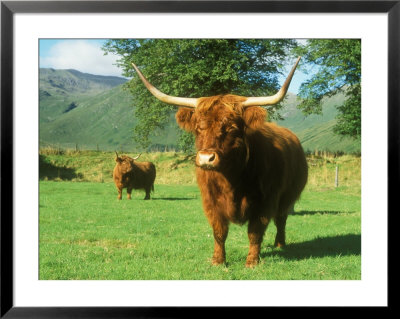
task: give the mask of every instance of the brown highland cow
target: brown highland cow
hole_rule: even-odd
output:
[[[132,189],[143,189],[146,193],[145,200],[150,199],[150,192],[154,190],[154,182],[156,175],[156,170],[154,164],[150,162],[135,162],[135,160],[139,158],[140,154],[134,158],[129,157],[124,155],[119,157],[117,153],[115,158],[116,164],[113,171],[113,176],[114,182],[118,190],[118,199],[121,200],[122,198],[122,189],[127,187],[127,199],[131,199],[131,195]]]
[[[263,97],[245,97],[233,95],[225,95],[197,98],[187,98],[168,96],[151,85],[136,66],[132,64],[148,90],[160,100],[180,107],[176,115],[177,122],[180,127],[194,134],[197,152],[196,161],[196,171],[197,181],[202,195],[203,209],[213,230],[214,238],[214,253],[212,259],[212,264],[221,264],[225,262],[225,243],[230,222],[241,224],[248,222],[248,235],[250,246],[245,266],[252,267],[259,262],[260,247],[268,224],[273,219],[277,229],[275,246],[285,246],[285,226],[288,215],[293,209],[295,202],[299,197],[306,184],[308,172],[307,162],[301,145],[297,137],[289,130],[272,123],[266,122],[266,110],[259,105],[272,105],[281,101],[285,95],[300,58],[299,58],[282,87],[275,95]]]

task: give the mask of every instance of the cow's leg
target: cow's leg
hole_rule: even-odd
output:
[[[120,200],[122,199],[122,188],[117,187],[118,193],[117,199]]]
[[[150,198],[150,188],[146,188],[148,189],[145,189],[146,194],[144,200],[149,200]]]
[[[281,247],[285,246],[285,230],[286,222],[288,215],[284,213],[284,214],[281,215],[274,218],[274,221],[277,229],[277,233],[275,239],[275,244],[273,244],[277,247]]]
[[[130,200],[131,198],[131,196],[132,188],[129,188],[128,186],[127,191],[127,199]]]
[[[213,219],[211,223],[213,229],[214,241],[214,253],[212,259],[212,263],[213,265],[217,265],[225,263],[225,256],[226,258],[225,249],[225,243],[228,233],[229,226],[228,221],[219,216],[218,217]]]
[[[265,217],[255,217],[257,218],[250,219],[248,225],[248,232],[249,244],[250,244],[249,248],[249,252],[246,261],[246,267],[252,267],[258,264],[259,260],[259,256],[264,233],[269,223],[269,219]]]

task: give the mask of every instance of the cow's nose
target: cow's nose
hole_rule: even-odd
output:
[[[201,167],[206,168],[210,168],[215,167],[218,163],[218,156],[216,152],[210,151],[206,151],[202,150],[197,153],[196,160],[196,164]]]

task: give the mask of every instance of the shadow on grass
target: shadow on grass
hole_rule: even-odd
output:
[[[310,241],[299,243],[289,244],[283,248],[272,251],[264,252],[260,254],[261,258],[267,258],[273,256],[279,256],[291,260],[298,260],[307,259],[312,257],[319,258],[330,256],[332,257],[354,255],[361,255],[361,235],[349,234],[332,237],[318,238]]]
[[[342,213],[348,214],[357,213],[354,211],[345,212],[347,211],[300,211],[296,212],[296,211],[292,214],[289,215],[294,216],[300,216],[311,215],[315,215],[322,214],[320,215],[326,214],[331,215],[344,214]]]
[[[162,200],[171,201],[190,200],[194,200],[197,198],[192,198],[176,197],[172,197],[158,198],[154,198],[153,196],[152,200]]]
[[[84,176],[80,173],[76,173],[76,170],[72,168],[66,167],[60,167],[52,164],[47,161],[46,160],[45,156],[41,155],[39,155],[39,179],[42,180],[46,180],[44,179],[51,180],[59,179],[64,180],[71,180],[75,178],[81,178]]]

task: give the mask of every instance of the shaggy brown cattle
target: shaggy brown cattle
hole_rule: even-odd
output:
[[[194,134],[197,151],[196,162],[196,176],[202,196],[203,208],[213,231],[215,243],[212,264],[220,264],[225,262],[225,243],[230,222],[241,224],[248,222],[249,251],[246,262],[246,267],[252,267],[259,262],[260,247],[266,228],[272,218],[277,228],[275,246],[285,245],[285,228],[287,217],[306,184],[308,171],[306,159],[301,145],[297,137],[289,130],[272,123],[266,122],[266,111],[258,105],[270,105],[278,103],[285,95],[300,58],[299,58],[279,92],[273,96],[261,97],[244,97],[233,95],[225,95],[197,98],[184,98],[165,95],[149,83],[134,64],[133,65],[142,80],[151,93],[164,102],[184,107],[179,108],[175,118],[180,127]]]
[[[140,155],[134,158],[129,157],[124,155],[119,157],[117,153],[115,158],[116,164],[113,171],[113,176],[114,182],[118,190],[118,199],[120,200],[122,197],[122,189],[127,187],[127,199],[131,199],[131,195],[132,189],[144,189],[146,193],[145,200],[150,199],[150,192],[154,190],[154,182],[156,175],[156,170],[154,164],[150,162],[135,162],[135,160],[139,158]]]

